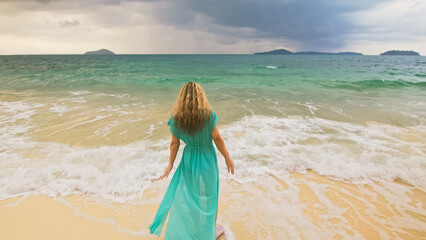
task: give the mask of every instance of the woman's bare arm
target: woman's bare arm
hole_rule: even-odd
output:
[[[176,137],[172,134],[172,137],[170,145],[170,149],[169,164],[173,166],[175,160],[180,144],[180,139]]]
[[[229,172],[231,171],[232,174],[234,174],[234,165],[233,161],[230,156],[225,144],[224,140],[223,140],[217,127],[217,126],[213,129],[212,133],[212,137],[215,144],[219,151],[223,156],[225,159],[226,164]]]
[[[170,150],[169,163],[160,179],[163,179],[164,177],[168,178],[167,177],[173,167],[174,162],[180,145],[180,140],[177,138],[172,134],[172,137],[170,145]]]

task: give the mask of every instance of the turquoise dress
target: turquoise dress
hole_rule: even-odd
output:
[[[169,119],[168,124],[173,135],[183,141],[186,145],[183,151],[181,160],[172,178],[156,214],[154,221],[149,227],[150,233],[160,236],[162,228],[170,209],[169,217],[165,233],[165,240],[215,240],[215,221],[218,204],[219,184],[219,173],[218,169],[216,151],[214,147],[211,134],[217,123],[218,117],[212,109],[210,116],[203,129],[191,136],[180,131],[174,124],[173,116]]]

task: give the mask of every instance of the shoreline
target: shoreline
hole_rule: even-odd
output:
[[[293,173],[282,176],[269,175],[260,177],[258,181],[242,184],[233,180],[220,179],[218,224],[224,224],[226,239],[298,239],[420,239],[426,235],[426,193],[408,184],[398,181],[367,184],[353,184],[334,180],[308,170],[305,174]],[[0,235],[8,239],[124,239],[163,239],[167,221],[163,228],[161,237],[150,235],[148,227],[153,219],[170,180],[164,181],[154,181],[140,199],[120,203],[73,194],[65,197],[59,196],[55,198],[42,195],[35,195],[7,199],[0,201]]]

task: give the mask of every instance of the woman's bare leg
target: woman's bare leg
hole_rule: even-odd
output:
[[[218,209],[217,209],[215,221],[215,227],[217,225],[217,221]]]

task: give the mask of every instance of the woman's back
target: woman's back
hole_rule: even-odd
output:
[[[171,117],[168,123],[170,127],[170,131],[172,132],[174,136],[182,140],[186,145],[191,146],[198,146],[211,145],[212,143],[212,138],[211,134],[213,130],[217,123],[218,118],[216,114],[213,110],[211,110],[208,117],[207,118],[204,126],[197,132],[192,135],[185,132],[177,127],[174,121],[174,116]]]

